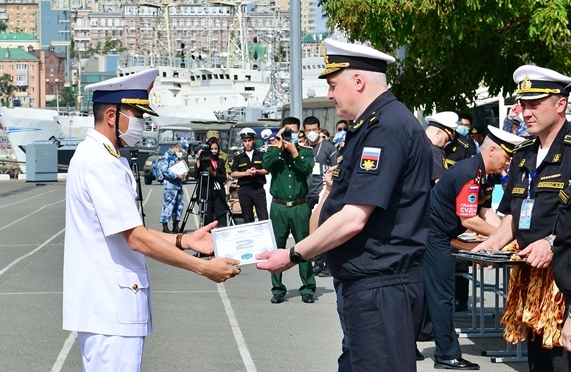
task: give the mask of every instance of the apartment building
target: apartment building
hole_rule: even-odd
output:
[[[12,76],[12,80],[17,89],[12,100],[12,104],[16,106],[19,105],[26,107],[40,107],[40,84],[41,80],[40,73],[40,58],[37,57],[17,47],[15,48],[0,48],[0,75],[8,74]]]
[[[0,17],[6,24],[7,26],[6,33],[17,33],[36,34],[38,25],[39,10],[38,0],[14,0],[8,1],[0,2],[0,13],[3,17]]]

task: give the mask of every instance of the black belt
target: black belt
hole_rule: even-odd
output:
[[[274,197],[273,196],[272,201],[275,203],[287,206],[287,207],[291,207],[306,203],[306,198],[298,199],[300,200],[290,201],[291,202],[281,200]]]

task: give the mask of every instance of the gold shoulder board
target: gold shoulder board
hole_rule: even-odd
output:
[[[120,158],[120,156],[112,147],[107,144],[104,144],[105,147],[110,154],[116,158]]]
[[[532,139],[525,141],[520,144],[516,146],[515,145],[514,151],[513,149],[514,154],[519,150],[523,148],[527,147],[531,145],[535,142],[535,138],[533,139]]]

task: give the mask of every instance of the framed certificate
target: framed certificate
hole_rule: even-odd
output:
[[[256,222],[221,228],[216,228],[211,231],[214,247],[214,253],[215,257],[238,259],[240,262],[239,266],[260,262],[261,260],[256,259],[256,255],[265,252],[277,249],[272,225],[270,220]]]

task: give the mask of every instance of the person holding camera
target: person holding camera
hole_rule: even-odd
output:
[[[245,150],[235,155],[233,161],[231,168],[231,174],[232,178],[238,179],[238,197],[243,217],[244,223],[255,222],[254,211],[255,206],[258,220],[268,220],[267,206],[265,189],[267,170],[263,169],[262,164],[263,153],[255,148],[256,132],[250,128],[245,128],[240,131],[239,135]]]
[[[194,171],[193,176],[197,181],[199,199],[205,200],[206,206],[203,224],[206,225],[215,220],[218,221],[218,227],[223,227],[227,226],[227,222],[226,213],[228,209],[226,202],[226,194],[224,186],[227,180],[227,175],[225,167],[224,160],[219,158],[219,145],[216,138],[210,138],[207,142],[197,153],[197,158]]]
[[[270,192],[273,197],[270,209],[270,216],[275,236],[277,247],[285,248],[290,231],[297,243],[309,235],[309,220],[311,211],[308,207],[306,199],[308,191],[307,177],[311,174],[314,166],[313,150],[309,147],[299,146],[297,142],[300,123],[300,119],[293,117],[289,117],[282,120],[282,128],[270,144],[262,160],[262,165],[272,176],[270,188]],[[302,281],[302,285],[299,290],[303,303],[313,303],[316,284],[311,260],[309,258],[300,262],[299,267],[299,274]],[[282,273],[272,273],[272,303],[282,303],[288,290],[282,282]]]
[[[182,212],[184,207],[182,181],[186,174],[176,174],[169,168],[181,160],[183,153],[182,148],[187,146],[186,141],[182,140],[175,144],[171,149],[167,150],[163,156],[164,161],[161,162],[160,170],[163,175],[163,206],[161,212],[160,222],[163,227],[162,232],[175,234],[179,233],[179,222],[182,217]],[[172,231],[169,229],[168,224],[172,217],[173,225]]]

